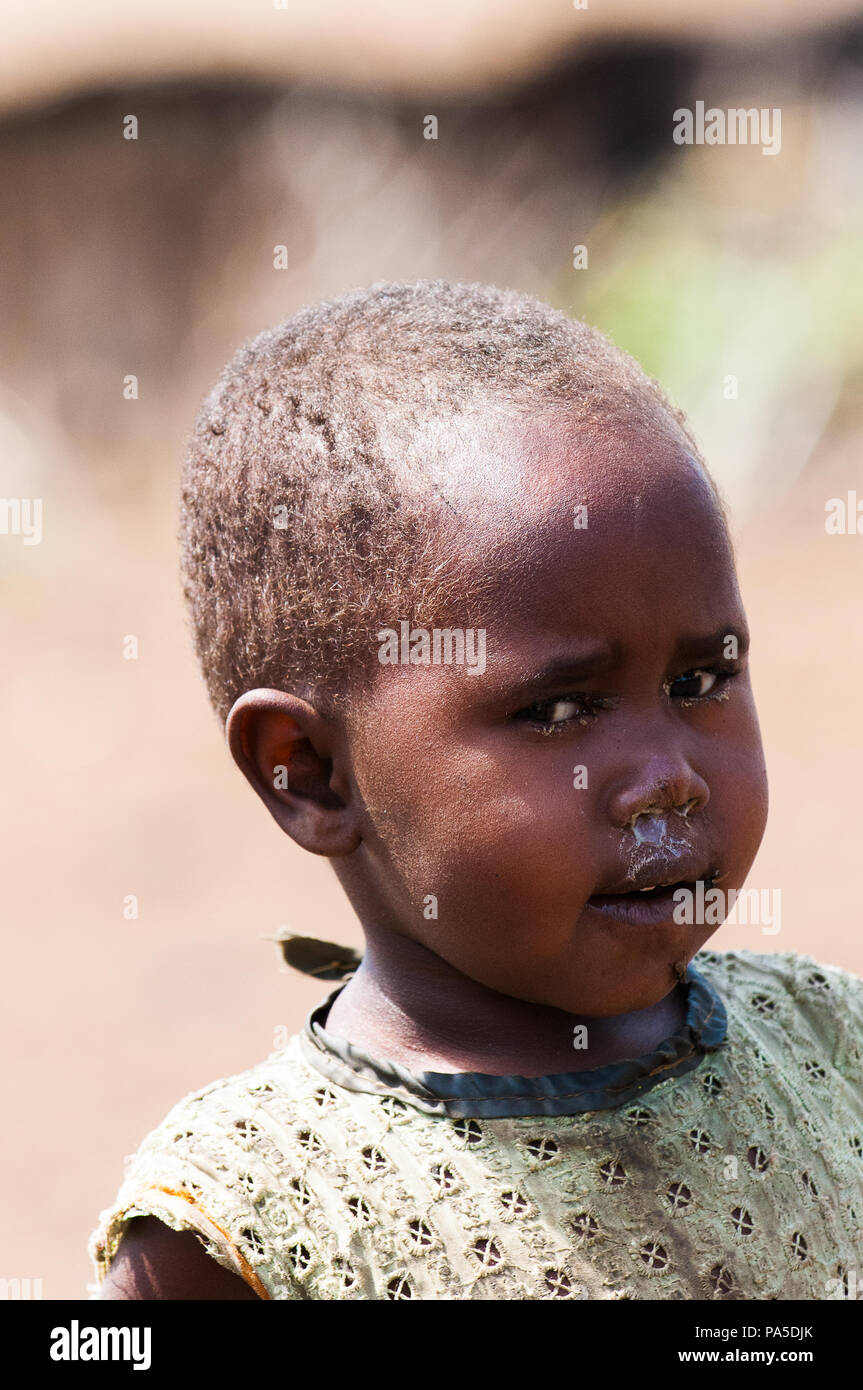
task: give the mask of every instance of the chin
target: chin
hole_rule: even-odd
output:
[[[584,998],[584,990],[576,985],[570,993],[568,1002],[556,1005],[567,1011],[587,1017],[610,1017],[642,1011],[656,1006],[669,996],[681,981],[692,957],[698,948],[694,946],[683,951],[666,953],[660,958],[638,964],[630,971],[622,972],[602,990],[594,990],[588,998]],[[583,986],[583,976],[579,983]]]

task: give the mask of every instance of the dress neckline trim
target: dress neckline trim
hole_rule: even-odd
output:
[[[393,1097],[428,1114],[468,1118],[577,1114],[615,1108],[632,1100],[666,1079],[684,1074],[698,1065],[706,1053],[723,1045],[727,1030],[727,1014],[721,997],[706,977],[690,965],[686,976],[687,1001],[686,1018],[681,1028],[648,1054],[588,1070],[553,1073],[531,1077],[473,1072],[446,1073],[431,1071],[415,1073],[393,1061],[375,1058],[364,1050],[328,1032],[325,1025],[332,1004],[346,986],[341,985],[310,1011],[298,1040],[305,1059],[329,1080],[352,1091]]]

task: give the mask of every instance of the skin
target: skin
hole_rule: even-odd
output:
[[[170,1301],[201,1300],[259,1301],[258,1296],[239,1275],[233,1274],[210,1257],[195,1234],[189,1231],[176,1232],[151,1216],[131,1220],[100,1291],[99,1298],[106,1301]]]
[[[765,830],[767,779],[747,663],[748,633],[724,522],[703,472],[674,431],[636,427],[590,435],[562,415],[514,422],[493,431],[494,493],[482,484],[489,457],[457,480],[458,516],[450,537],[467,582],[482,581],[482,626],[487,630],[487,670],[472,675],[466,666],[383,666],[348,715],[331,719],[290,692],[247,692],[232,709],[226,729],[234,758],[280,825],[300,846],[330,858],[367,935],[366,958],[330,1008],[327,1029],[372,1053],[418,1070],[534,1075],[591,1068],[652,1051],[686,1020],[682,971],[717,926],[621,923],[589,901],[622,881],[638,855],[629,822],[645,808],[690,805],[687,820],[670,816],[702,878],[715,871],[723,890],[742,887]],[[573,506],[587,503],[588,529],[573,528]],[[587,1048],[572,1051],[575,1025],[587,1026]],[[273,768],[288,766],[287,789],[274,788]],[[576,765],[588,768],[588,788],[572,787]],[[738,638],[738,659],[727,659],[725,638]],[[437,898],[437,918],[423,915],[428,894]]]
[[[330,1011],[328,1028],[361,1047],[416,1069],[532,1074],[573,1069],[572,1026],[587,1023],[589,1046],[578,1054],[579,1070],[651,1050],[684,1021],[679,974],[716,926],[624,927],[586,906],[589,898],[626,874],[635,841],[623,825],[645,807],[694,803],[685,831],[704,874],[717,867],[723,889],[741,888],[763,835],[767,810],[766,773],[745,655],[748,635],[724,523],[703,473],[679,441],[648,433],[585,438],[562,422],[523,425],[503,457],[511,485],[483,517],[481,478],[462,480],[458,538],[466,577],[485,577],[486,673],[470,674],[465,666],[385,666],[352,718],[339,725],[324,720],[306,703],[282,692],[250,692],[235,705],[227,727],[234,756],[283,829],[308,850],[329,855],[367,933],[367,957]],[[539,682],[536,675],[557,655],[597,653],[593,666]],[[561,702],[570,697],[602,699],[610,707],[562,722]],[[726,666],[705,698],[693,702],[690,671]],[[588,504],[588,530],[573,528],[573,499]],[[724,660],[726,635],[738,634],[740,661]],[[289,790],[274,790],[272,768],[287,765]],[[573,766],[587,766],[589,788],[573,790]],[[525,717],[531,710],[560,726],[546,733]],[[437,919],[427,921],[421,908],[428,894],[437,897]]]

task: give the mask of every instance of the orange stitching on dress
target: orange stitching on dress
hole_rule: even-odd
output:
[[[185,1200],[209,1222],[220,1233],[235,1256],[240,1266],[240,1273],[244,1280],[260,1298],[271,1301],[271,1296],[261,1281],[244,1258],[224,1229],[185,1191],[159,1186],[147,1188],[148,1191],[158,1191]]]

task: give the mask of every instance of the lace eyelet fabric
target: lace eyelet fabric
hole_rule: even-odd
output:
[[[283,1049],[244,1073],[222,1079],[180,1101],[139,1147],[113,1204],[103,1211],[89,1244],[98,1279],[105,1277],[128,1221],[143,1214],[197,1234],[214,1260],[239,1274],[263,1299],[619,1299],[780,1300],[838,1298],[863,1259],[863,981],[841,969],[792,953],[700,952],[693,962],[686,1027],[648,1056],[589,1071],[534,1078],[410,1072],[329,1037],[325,1025],[331,994]]]

